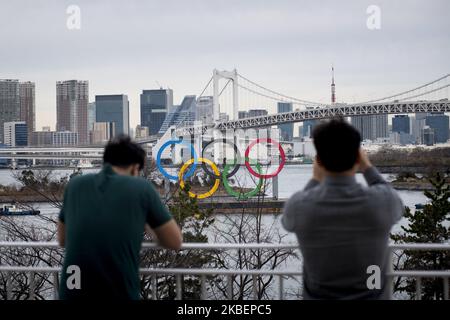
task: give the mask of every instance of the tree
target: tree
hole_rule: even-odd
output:
[[[447,225],[450,220],[450,186],[447,182],[447,175],[437,173],[428,178],[433,187],[433,190],[424,192],[425,196],[432,201],[421,210],[416,210],[413,214],[409,208],[407,208],[404,216],[409,220],[408,226],[402,226],[403,233],[396,234],[390,236],[396,243],[441,243],[448,242],[450,237],[450,227]],[[400,265],[403,269],[412,270],[416,269],[425,270],[446,270],[450,269],[450,252],[441,251],[419,251],[405,250],[399,258]],[[426,278],[422,280],[422,299],[444,299],[443,279]],[[415,298],[416,292],[416,279],[398,279],[395,284],[394,291],[405,292],[412,298]]]
[[[280,233],[279,229],[275,226],[276,220],[264,214],[265,193],[268,188],[268,180],[264,180],[261,190],[256,197],[247,200],[241,199],[236,200],[242,203],[242,209],[240,213],[223,215],[221,221],[212,227],[215,235],[214,242],[241,243],[282,243],[285,236]],[[276,249],[239,249],[235,251],[217,251],[215,257],[216,266],[223,269],[256,270],[274,270],[285,264],[290,257],[294,257],[294,250]],[[257,276],[255,280],[251,275],[236,275],[224,281],[223,277],[218,277],[212,289],[213,299],[230,299],[234,300],[253,299],[273,299],[275,295],[273,288],[274,276]],[[234,188],[243,193],[248,185],[236,177]],[[252,184],[257,186],[257,181],[253,178]]]
[[[56,226],[57,218],[45,215],[31,216],[31,223],[15,217],[0,217],[0,228],[2,236],[2,240],[9,241],[54,241],[56,238]],[[19,173],[15,173],[14,178],[21,184],[21,189],[42,198],[56,208],[61,208],[62,204],[60,199],[67,184],[70,178],[83,173],[79,170],[73,172],[70,176],[56,177],[52,171],[42,170],[24,170]],[[4,265],[54,267],[60,266],[63,258],[63,250],[59,248],[5,248],[0,248],[0,264]],[[11,292],[13,300],[26,299],[30,298],[30,275],[28,274],[13,272],[10,279]],[[52,274],[36,273],[34,276],[35,287],[34,291],[36,299],[46,299],[52,297],[53,283]],[[7,277],[3,272],[0,276],[0,298],[6,299],[7,291]],[[28,205],[16,201],[18,206],[32,208]]]
[[[212,214],[212,209],[200,209],[197,198],[189,196],[190,184],[186,183],[185,189],[179,189],[169,198],[168,207],[174,218],[182,230],[183,236],[185,242],[208,242],[206,231],[214,221]],[[146,250],[141,253],[141,266],[145,267],[162,268],[201,268],[210,265],[214,252],[209,250],[204,252],[200,250],[184,250],[177,252],[169,250]],[[143,275],[141,278],[141,294],[144,299],[149,299],[156,294],[157,299],[176,299],[176,277],[172,275],[156,275],[156,286],[152,287],[152,281],[155,281],[154,276]],[[181,282],[182,299],[200,299],[201,289],[201,283],[198,276],[184,276]],[[156,288],[156,292],[152,291]]]

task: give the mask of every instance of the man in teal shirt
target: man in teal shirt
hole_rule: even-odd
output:
[[[83,175],[72,179],[65,190],[63,207],[59,215],[58,232],[58,240],[61,246],[65,246],[65,256],[60,285],[60,299],[139,299],[140,284],[139,279],[139,255],[145,227],[150,227],[163,247],[177,250],[181,248],[182,238],[180,230],[150,182],[137,176],[144,166],[145,151],[126,136],[120,136],[106,144],[103,158],[104,166],[100,173]]]

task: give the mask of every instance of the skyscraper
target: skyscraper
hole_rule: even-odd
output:
[[[96,117],[96,122],[113,122],[115,127],[114,134],[117,135],[121,134],[125,134],[129,135],[129,103],[127,95],[119,94],[121,95],[96,95],[95,99]]]
[[[35,82],[21,82],[19,86],[20,88],[20,104],[19,117],[20,121],[24,121],[26,123],[28,132],[27,133],[28,141],[32,140],[31,139],[31,133],[35,130],[36,126],[35,121]]]
[[[140,104],[141,126],[145,126],[149,128],[149,134],[153,135],[158,133],[166,117],[167,113],[172,111],[173,105],[173,91],[170,89],[158,89],[154,90],[143,90],[140,96]]]
[[[96,122],[96,107],[95,102],[90,102],[92,103],[88,103],[88,131],[92,131],[94,122]]]
[[[363,140],[375,140],[378,138],[384,138],[388,137],[388,114],[382,114],[380,115],[371,115],[355,116],[351,117],[351,122],[354,127],[359,131]]]
[[[196,108],[196,121],[200,121],[204,124],[209,124],[214,122],[213,119],[213,97],[211,96],[202,96],[204,97],[200,97],[197,99]]]
[[[18,80],[8,79],[4,80],[0,80],[0,142],[4,142],[4,122],[18,121],[20,118],[20,85]]]
[[[281,139],[285,141],[292,141],[293,137],[293,130],[294,124],[293,123],[289,123],[285,124],[277,125],[280,130]],[[281,102],[277,102],[277,109],[278,113],[288,112],[292,112],[292,103]]]
[[[171,126],[177,126],[183,124],[190,125],[188,124],[193,124],[196,118],[196,95],[189,95],[185,96],[180,106],[175,106],[172,111],[168,113],[161,126],[157,134],[163,135],[167,130]]]
[[[87,143],[89,135],[88,124],[88,81],[69,80],[67,81],[58,81],[56,84],[57,106],[57,116],[56,131],[68,131],[78,133],[78,143],[83,144]]]
[[[402,133],[406,133],[409,134],[410,132],[410,119],[408,115],[396,115],[392,120],[392,132]]]
[[[414,137],[416,145],[417,144],[421,144],[423,143],[422,138],[423,136],[422,131],[425,125],[425,122],[427,114],[425,113],[415,113],[415,115],[412,119],[411,124],[412,122],[412,126],[411,130]]]
[[[427,115],[426,119],[425,120],[425,124],[429,126],[430,128],[434,130],[434,135],[435,143],[444,143],[448,141],[449,139],[449,116],[446,115],[442,112],[434,112],[432,113]]]

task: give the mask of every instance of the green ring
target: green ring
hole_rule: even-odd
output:
[[[223,170],[222,177],[223,184],[228,194],[235,197],[239,200],[246,200],[256,195],[260,190],[262,186],[264,179],[265,178],[260,177],[257,185],[254,189],[250,191],[245,193],[239,192],[234,191],[228,182],[227,175],[228,171],[231,166],[230,164],[226,164]],[[258,163],[256,163],[256,168],[259,174],[261,174],[261,165]]]

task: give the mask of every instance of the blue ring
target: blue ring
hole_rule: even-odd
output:
[[[195,171],[197,164],[197,156],[193,145],[190,143],[186,141],[182,140],[169,140],[163,144],[159,150],[156,159],[156,164],[160,172],[168,179],[177,181],[179,180],[178,175],[172,175],[167,172],[161,165],[161,159],[162,153],[164,149],[173,144],[180,144],[185,145],[189,147],[191,151],[191,156],[193,156],[194,160],[194,162],[190,170],[185,174],[184,179],[185,179],[193,175]]]

